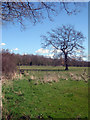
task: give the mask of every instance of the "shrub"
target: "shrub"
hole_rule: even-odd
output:
[[[8,50],[3,50],[2,53],[2,73],[4,76],[8,76],[9,77],[16,71],[16,67],[17,67],[15,59],[15,55],[10,53]]]

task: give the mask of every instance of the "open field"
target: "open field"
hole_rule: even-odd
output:
[[[39,70],[37,69],[44,70],[42,69],[53,70],[63,70],[64,72],[64,67],[62,66],[19,66],[16,68],[25,69],[35,69]],[[88,67],[69,67],[69,71],[73,71],[71,70],[75,71],[79,71],[82,72],[85,68],[88,73]]]
[[[3,112],[3,119],[17,120],[21,120],[24,119],[29,120],[29,118],[76,118],[88,118],[88,68],[80,67],[71,67],[70,66],[69,71],[64,71],[64,68],[62,67],[58,67],[32,66],[22,66],[20,69],[46,69],[51,69],[52,71],[30,71],[27,74],[26,70],[23,75],[20,75],[20,77],[17,77],[13,80],[4,82],[2,88],[2,92]],[[53,71],[54,68],[57,71]]]

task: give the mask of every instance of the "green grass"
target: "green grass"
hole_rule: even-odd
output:
[[[73,74],[77,74],[76,69],[77,68],[69,68],[72,70],[68,71],[61,71],[49,72],[35,71],[31,71],[28,76],[24,75],[21,79],[14,80],[7,83],[3,84],[2,90],[3,96],[3,119],[7,118],[8,117],[13,120],[13,119],[18,120],[33,118],[87,118],[88,116],[88,83],[83,80],[78,81],[70,79],[69,73],[72,71]],[[57,75],[63,75],[69,78],[66,80],[59,78],[58,82],[45,82],[47,83],[42,82],[44,78],[45,75]],[[83,68],[78,68],[78,74],[81,74]],[[35,79],[31,79],[30,76],[31,75],[35,76]]]
[[[36,66],[32,65],[34,66],[19,66],[16,68],[25,69],[35,69],[39,70],[37,69],[44,70],[44,69],[51,70],[61,70],[61,71],[65,69],[65,67],[61,66]],[[85,69],[89,69],[86,67],[69,67],[69,71],[73,71],[71,70],[76,71],[77,71]]]

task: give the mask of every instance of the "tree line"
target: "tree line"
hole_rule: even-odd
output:
[[[10,53],[9,50],[2,50],[2,72],[6,77],[6,75],[10,75],[12,72],[12,74],[17,70],[17,66],[22,66],[22,65],[26,66],[30,66],[34,65],[39,66],[63,66],[65,65],[65,61],[63,57],[61,57],[57,59],[58,58],[53,59],[51,58],[47,58],[44,56],[30,54],[26,55],[22,55],[13,53]],[[68,60],[68,64],[69,66],[84,67],[88,67],[88,62],[86,61],[73,59],[69,58]]]

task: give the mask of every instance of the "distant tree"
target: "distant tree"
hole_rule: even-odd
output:
[[[32,66],[32,60],[30,63],[30,66]]]
[[[82,44],[85,38],[83,34],[80,32],[75,30],[73,26],[71,25],[62,25],[62,27],[58,27],[58,28],[54,30],[53,28],[51,31],[52,32],[47,32],[47,35],[43,35],[41,36],[44,41],[43,40],[42,47],[47,48],[45,47],[49,47],[53,48],[57,51],[59,52],[54,54],[56,54],[60,55],[59,56],[63,54],[64,55],[65,63],[65,70],[68,70],[68,56],[74,53],[76,49],[77,50],[81,50],[79,49],[83,50],[84,49],[83,44]]]
[[[64,64],[64,60],[61,55],[60,59],[62,67]]]
[[[25,1],[27,2],[22,2],[22,0],[18,1],[20,2],[15,1],[17,2],[2,2],[1,9],[2,7],[2,14],[0,11],[0,17],[2,20],[3,24],[7,22],[17,23],[17,22],[21,24],[23,27],[25,23],[25,18],[27,21],[27,19],[31,21],[32,23],[36,23],[41,21],[41,19],[43,19],[47,17],[51,20],[52,20],[52,15],[57,15],[57,14],[61,12],[59,11],[65,11],[67,15],[68,14],[69,15],[78,13],[80,10],[81,5],[82,7],[82,3],[74,2],[29,2]]]

